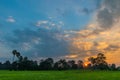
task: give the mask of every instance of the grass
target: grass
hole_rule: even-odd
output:
[[[120,71],[82,71],[76,70],[78,71],[0,71],[0,80],[119,80],[120,78]]]

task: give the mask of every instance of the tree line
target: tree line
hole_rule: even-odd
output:
[[[12,62],[8,61],[4,62],[5,63],[0,63],[0,70],[75,70],[79,69],[77,70],[81,69],[80,70],[84,69],[95,70],[120,70],[120,67],[116,67],[116,65],[114,64],[109,64],[106,62],[106,58],[104,54],[102,53],[98,53],[96,57],[89,57],[88,60],[90,63],[86,64],[81,60],[75,61],[76,60],[71,60],[61,59],[55,62],[52,58],[42,59],[38,62],[38,61],[31,60],[27,58],[29,57],[23,57],[17,50],[13,50],[12,52],[13,56],[13,58]],[[15,56],[18,59],[16,60],[15,61]]]

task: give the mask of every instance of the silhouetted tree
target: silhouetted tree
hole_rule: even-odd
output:
[[[105,55],[101,53],[99,53],[96,58],[92,57],[91,56],[88,60],[91,62],[93,69],[102,69],[100,70],[108,69],[108,65],[106,61],[105,62],[106,58]]]
[[[69,65],[67,63],[65,59],[61,59],[54,64],[54,69],[59,70],[65,70],[69,69]]]
[[[20,54],[20,52],[17,52],[16,55],[16,56],[19,60]]]
[[[9,60],[7,60],[3,65],[4,69],[10,70],[11,68],[11,64]]]
[[[13,56],[13,61],[14,63],[14,59],[17,52],[17,50],[13,50],[12,52]]]
[[[78,60],[77,64],[78,68],[79,69],[83,69],[83,64],[84,64],[82,60]]]
[[[95,66],[96,64],[96,58],[92,57],[89,57],[91,58],[87,58],[89,59],[87,60],[91,62],[92,66]]]
[[[92,69],[91,63],[90,63],[87,65],[87,69]]]
[[[70,60],[69,59],[68,64],[71,70],[72,69],[77,69],[77,63],[76,65],[74,60]]]
[[[18,68],[17,60],[16,62],[15,60],[12,64],[12,70],[17,70]]]
[[[109,66],[110,70],[116,70],[116,65],[114,64],[112,64]]]
[[[48,58],[45,60],[41,60],[39,67],[41,70],[51,70],[53,68],[53,64],[54,62],[52,58]]]
[[[113,64],[108,66],[108,64],[107,64],[105,55],[101,53],[98,54],[97,57],[91,57],[87,59],[91,62],[91,63],[87,65],[87,67],[82,66],[84,65],[84,64],[82,60],[78,60],[77,65],[75,61],[76,60],[72,60],[66,61],[65,59],[61,59],[58,61],[54,63],[54,60],[52,58],[48,58],[44,60],[42,59],[39,64],[39,66],[37,61],[29,60],[28,57],[23,57],[17,50],[13,50],[12,52],[13,56],[13,61],[11,65],[10,61],[6,61],[6,62],[2,64],[1,62],[0,64],[0,68],[1,70],[6,69],[10,69],[12,65],[12,69],[15,70],[66,70],[71,69],[69,70],[74,69],[92,69],[96,70],[94,69],[105,70],[107,69],[112,70],[120,70],[120,67],[117,67],[117,69],[115,64]],[[17,58],[14,62],[14,58],[17,57]]]

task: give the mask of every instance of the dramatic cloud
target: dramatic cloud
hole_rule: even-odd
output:
[[[100,27],[107,29],[111,28],[112,27],[114,23],[118,21],[120,17],[120,13],[119,15],[120,11],[119,12],[120,8],[120,4],[119,6],[120,2],[119,0],[112,1],[114,0],[103,0],[103,2],[100,8],[97,13],[97,18],[98,22],[100,25]]]
[[[61,35],[61,32],[57,30],[51,30],[40,28],[36,30],[27,29],[21,30],[16,30],[13,32],[14,36],[13,37],[11,36],[6,38],[7,44],[14,49],[16,49],[22,52],[23,52],[24,55],[35,58],[36,57],[56,57],[64,55],[69,53],[68,48],[68,42],[64,40],[64,38],[62,37],[64,37],[62,33]]]
[[[99,11],[97,16],[99,24],[101,25],[99,26],[106,29],[107,28],[108,28],[112,27],[114,22],[113,15],[110,13],[109,13],[108,9],[104,9]]]
[[[84,59],[86,62],[89,56],[94,56],[98,53],[102,52],[103,53],[107,56],[107,61],[110,63],[114,63],[119,64],[119,60],[120,54],[119,55],[120,49],[120,31],[120,26],[119,28],[120,22],[120,11],[119,13],[120,7],[120,0],[104,0],[102,3],[101,7],[97,10],[96,14],[95,14],[96,16],[92,23],[88,25],[87,26],[85,29],[77,31],[73,31],[71,32],[75,34],[71,37],[67,37],[70,42],[71,42],[71,46],[69,46],[69,51],[70,49],[71,54],[65,56],[66,58],[71,59]]]
[[[118,64],[118,62],[113,59],[118,58],[119,55],[120,58],[119,54],[120,48],[120,44],[119,46],[120,42],[120,31],[119,26],[117,25],[118,27],[115,28],[115,25],[114,28],[104,31],[99,32],[99,34],[94,33],[90,30],[83,30],[76,32],[77,33],[73,35],[75,36],[71,36],[73,37],[68,39],[72,42],[70,43],[72,43],[70,47],[69,45],[69,51],[70,49],[71,53],[70,55],[66,55],[66,58],[83,59],[87,60],[86,57],[93,56],[94,56],[98,53],[103,52],[101,53],[105,53],[105,55],[106,55],[108,59],[107,60],[111,63],[113,62]],[[112,58],[108,55],[112,55],[114,57],[116,58]],[[113,60],[108,60],[111,58]],[[114,56],[114,54],[117,55],[117,56]]]
[[[2,34],[0,38],[4,41],[0,43],[1,52],[5,53],[9,53],[7,51],[13,50],[11,49],[16,49],[21,52],[24,56],[32,57],[37,59],[41,57],[43,58],[48,57],[57,57],[69,59],[82,59],[86,61],[88,57],[93,56],[100,52],[104,53],[107,57],[107,61],[111,63],[113,63],[120,64],[118,63],[120,55],[119,53],[120,51],[120,0],[87,0],[89,1],[83,0],[53,0],[41,1],[43,0],[33,1],[32,0],[27,4],[22,1],[22,7],[26,8],[24,9],[30,9],[26,12],[23,12],[23,16],[19,13],[25,10],[21,9],[16,8],[16,9],[20,10],[14,14],[20,16],[16,18],[20,21],[19,23],[14,25],[8,24],[4,24],[4,22],[1,17],[0,22],[5,26],[16,26],[14,27],[13,27],[9,30],[7,27],[2,29],[6,34]],[[16,22],[16,21],[13,16],[9,16],[6,21],[12,23]],[[32,22],[32,26],[28,26],[27,27],[26,22]],[[7,13],[8,9],[5,9],[7,10],[3,13]],[[30,12],[30,14],[26,15],[27,12]],[[20,4],[21,0],[17,2]],[[0,56],[2,56],[2,53],[0,53]],[[2,51],[2,50],[6,50],[4,51],[6,52]],[[4,49],[6,48],[7,50]]]

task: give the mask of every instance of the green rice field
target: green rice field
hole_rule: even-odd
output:
[[[75,70],[71,71],[0,71],[0,80],[120,80],[120,71],[78,71],[80,70],[74,71]]]

